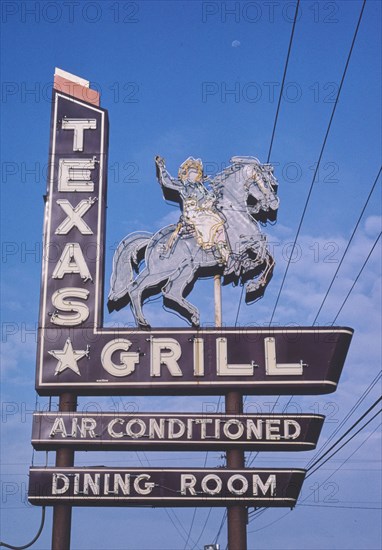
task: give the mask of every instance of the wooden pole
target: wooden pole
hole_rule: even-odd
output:
[[[66,504],[54,505],[53,516],[52,539],[52,550],[70,550],[71,527],[72,507]],[[69,467],[74,466],[74,450],[67,448],[62,448],[56,450],[56,467]],[[77,396],[71,393],[64,393],[60,395],[59,404],[59,412],[72,412],[76,411],[77,405]]]
[[[245,506],[235,505],[227,507],[228,548],[228,550],[247,550],[247,510]],[[236,415],[243,413],[243,397],[241,393],[236,391],[232,391],[227,393],[225,397],[225,414]],[[215,327],[222,327],[222,310],[221,287],[221,277],[217,274],[214,278],[215,319]],[[245,467],[245,458],[244,451],[240,450],[227,450],[227,467],[234,469],[241,469]]]

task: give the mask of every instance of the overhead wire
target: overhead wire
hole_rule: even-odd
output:
[[[370,507],[354,505],[354,506],[339,505],[333,504],[335,505],[315,504],[298,504],[297,507],[317,507],[328,508],[345,509],[349,509],[370,510],[382,510],[382,507]]]
[[[214,544],[216,544],[219,539],[220,535],[227,517],[227,510],[225,510],[223,514],[223,515],[220,526],[219,527],[217,534],[214,540]]]
[[[312,475],[327,462],[355,437],[359,433],[364,429],[366,428],[366,426],[372,422],[372,420],[382,413],[382,409],[381,409],[376,413],[358,430],[346,441],[328,457],[322,463],[317,466],[317,468],[312,471],[311,470],[314,466],[313,464],[309,470],[306,470],[310,473],[304,478],[306,479]],[[321,462],[322,458],[316,462]],[[326,452],[324,456],[327,454]],[[336,446],[338,443],[337,441]],[[328,452],[331,450],[327,451]]]
[[[171,508],[166,508],[165,506],[164,510],[167,516],[179,535],[185,542],[187,546],[189,540],[192,540],[189,533],[188,535],[177,515]],[[144,467],[145,465],[138,451],[135,451],[135,454],[140,464]],[[148,466],[151,467],[150,462],[145,452],[143,451],[141,453],[145,460]],[[118,404],[114,400],[111,395],[111,399],[117,412],[118,408]],[[172,511],[175,521],[171,516]],[[178,522],[180,527],[176,524],[175,520]],[[183,534],[180,528],[184,531],[185,534]]]
[[[267,158],[267,163],[269,163],[272,150],[275,133],[278,119],[279,113],[282,97],[289,61],[292,45],[298,13],[300,2],[300,0],[298,0],[296,4],[296,8],[289,42],[287,54],[282,80],[275,117],[272,132],[271,138],[270,145]]]
[[[319,486],[323,485],[331,478],[332,478],[335,473],[339,471],[346,462],[361,448],[380,427],[382,423],[379,423],[374,430],[367,435],[367,436],[349,456],[344,460],[340,466],[336,469],[322,482],[321,482]],[[280,521],[289,514],[292,512],[289,509],[284,515],[276,519],[270,523],[264,526],[249,532],[250,533],[254,533],[262,530],[266,528],[271,526]],[[257,517],[251,517],[250,523],[254,521]],[[302,501],[303,502],[309,498],[309,495]],[[264,508],[263,511],[269,510],[269,508]]]
[[[314,174],[303,212],[289,258],[287,266],[271,317],[270,324],[271,325],[283,287],[297,241],[301,228],[313,187],[318,169],[320,164],[332,122],[347,70],[353,49],[365,6],[366,0],[364,0],[360,13],[350,49],[348,54],[347,59],[339,88],[327,129]],[[374,190],[377,182],[380,175],[381,169],[380,169],[370,191],[369,195],[363,208],[342,258],[339,266],[333,278],[335,278],[360,222],[367,205]],[[335,279],[333,279],[314,322],[315,322]],[[257,452],[254,457],[249,461],[248,467],[252,464],[258,455]],[[241,301],[241,296],[240,298],[235,325],[236,327]],[[272,146],[270,147],[268,158],[269,161]],[[284,409],[288,406],[293,397],[292,395],[288,403]],[[273,412],[275,406],[279,399],[280,395],[277,399],[272,411]],[[275,123],[278,121],[276,116]],[[271,136],[274,137],[274,131]],[[289,50],[288,52],[288,60],[289,58]]]
[[[311,465],[327,446],[331,442],[347,421],[357,409],[375,386],[382,376],[382,371],[379,372],[372,381],[356,402],[351,408],[340,423],[328,438],[326,441],[311,459],[307,464],[308,469]]]
[[[319,156],[306,202],[302,214],[293,246],[287,266],[272,314],[270,324],[271,324],[278,304],[285,281],[293,254],[309,202],[313,187],[329,134],[336,109],[352,53],[359,28],[361,22],[366,0],[364,0],[362,6],[356,28],[343,73],[337,95]],[[380,172],[380,170],[376,179],[352,234],[339,266],[334,277],[335,278],[341,265],[360,222],[362,216],[377,182]],[[281,92],[280,94],[272,136],[270,148],[268,156],[268,163],[270,157],[281,99]],[[331,458],[369,423],[376,415],[370,420],[335,452],[327,460]],[[315,319],[315,322],[325,302],[334,281],[334,278],[325,296],[317,315]],[[242,289],[235,322],[235,327],[237,324],[243,292]],[[354,424],[340,439],[335,445],[346,436],[349,431],[354,428]],[[217,540],[220,534],[224,521],[224,516],[216,539]],[[365,265],[375,247],[375,243],[366,260]],[[342,308],[346,302],[346,298],[336,317],[337,318]],[[369,413],[367,412],[356,422],[359,423],[364,416]],[[335,446],[333,446],[322,456],[325,456]],[[284,71],[283,84],[285,79],[286,67]],[[288,52],[287,61],[289,60],[290,46]],[[355,286],[355,281],[348,295]],[[292,39],[294,31],[293,25],[292,34]],[[318,466],[313,473],[321,466]],[[297,6],[296,13],[297,16],[298,7]],[[292,400],[292,396],[288,403]],[[360,273],[363,271],[363,266]]]
[[[352,233],[347,245],[341,258],[327,290],[312,324],[315,324],[320,313],[324,305],[337,276],[348,250],[357,230],[367,206],[375,188],[382,171],[382,167],[381,166],[372,186],[365,203],[362,209]]]
[[[337,322],[336,321],[347,301],[356,284],[369,260],[382,234],[382,232],[380,232],[366,258],[358,274],[353,283],[341,305],[332,323],[333,326],[335,322]]]
[[[204,532],[210,517],[212,511],[212,507],[211,507],[208,512],[203,526],[197,539],[194,546],[193,545],[192,550],[195,550]]]
[[[45,522],[46,509],[44,505],[42,508],[42,513],[40,526],[38,531],[34,538],[28,543],[26,545],[20,546],[16,546],[8,544],[4,542],[0,542],[0,547],[3,547],[8,548],[12,550],[23,550],[29,548],[37,541],[41,534],[43,530]]]
[[[23,550],[31,547],[39,538],[43,530],[45,523],[46,512],[46,508],[44,505],[42,508],[41,520],[39,528],[34,538],[30,542],[25,545],[20,546],[16,546],[8,544],[0,540],[0,547],[8,548],[14,550]],[[33,447],[31,461],[31,466],[34,467],[35,450]],[[48,464],[49,451],[46,451],[45,456],[45,468]],[[38,393],[36,391],[35,407],[36,412],[38,408]],[[48,411],[51,411],[51,407],[52,397],[50,396],[49,398]]]
[[[319,157],[313,177],[311,185],[299,225],[287,266],[272,314],[271,319],[269,324],[271,324],[273,319],[286,277],[297,241],[298,237],[306,211],[313,187],[318,169],[320,164],[336,108],[349,63],[362,17],[366,1],[364,0],[360,13],[351,45],[338,91],[337,96],[332,112]],[[354,236],[369,201],[379,178],[382,169],[380,169],[370,191],[347,246],[331,283],[318,312],[313,323],[314,324],[329,293],[332,285]],[[286,409],[293,397],[292,395],[284,409]],[[252,464],[257,455],[251,460],[251,464]],[[336,317],[337,319],[339,312]]]
[[[328,450],[323,453],[321,451],[320,457],[308,465],[307,470],[308,472],[313,468],[335,447],[369,414],[378,404],[382,399],[382,397],[379,397],[352,425]]]
[[[212,511],[211,507],[207,515],[203,526],[198,538],[194,544],[193,549],[196,547],[199,542],[199,541],[203,534],[208,522],[208,520]],[[197,508],[195,508],[193,514],[189,531],[186,544],[185,545],[184,550],[186,550],[189,538],[190,538],[195,519],[197,510]],[[205,455],[204,463],[203,467],[205,467],[207,463],[208,455],[208,450]],[[219,412],[219,409],[221,400],[221,396],[220,395],[217,404],[217,412]]]
[[[360,405],[376,384],[382,376],[382,371],[379,372],[369,385],[367,389],[363,393],[344,418],[339,425],[333,432],[313,458],[310,461],[307,466],[309,468],[310,464],[316,459],[318,455],[322,455],[322,452],[343,426],[353,413]],[[294,396],[292,395],[282,410],[283,415],[286,411]],[[258,453],[251,462],[251,465],[258,454]],[[347,433],[347,432],[342,436],[343,438]],[[379,402],[379,400],[376,401]]]
[[[269,324],[271,325],[277,308],[293,256],[296,245],[301,229],[316,179],[317,174],[319,169],[330,131],[344,82],[347,72],[353,50],[362,18],[366,2],[366,0],[363,0],[362,5],[350,48],[347,58],[342,76],[329,121],[320,152],[313,175],[312,181],[309,190],[305,203],[291,251],[278,293]]]
[[[313,463],[309,466],[307,466],[307,471],[309,474],[304,478],[306,479],[309,477],[325,464],[328,461],[341,449],[345,446],[373,420],[379,415],[382,411],[380,410],[375,414],[340,447],[329,457],[323,462],[322,459],[342,441],[366,416],[375,408],[382,399],[380,396],[374,403],[364,414],[360,416],[357,420],[332,446]],[[258,517],[262,511],[266,512],[267,508],[261,508],[250,513],[251,516]],[[345,462],[346,462],[351,458],[348,457]],[[313,468],[318,465],[315,469]],[[343,463],[340,467],[342,467]],[[338,469],[334,471],[338,471]],[[322,462],[321,464],[318,463]]]
[[[312,181],[300,221],[297,232],[289,258],[286,270],[283,277],[282,282],[271,317],[269,325],[271,325],[281,294],[289,268],[293,254],[301,228],[305,215],[315,181],[318,170],[326,144],[336,108],[339,98],[355,42],[357,36],[363,13],[366,1],[364,0],[361,9],[357,24],[347,59],[335,102],[324,139],[321,149],[318,161],[313,176]],[[380,172],[379,172],[365,205],[361,213],[359,220],[362,216],[377,182]],[[351,238],[352,239],[359,224],[358,220],[355,229]],[[284,411],[286,409],[293,397],[292,395],[287,404],[284,408]],[[252,459],[249,465],[251,465],[257,456],[258,452]],[[261,513],[261,510],[256,513]],[[277,404],[279,396],[276,401]]]
[[[315,466],[321,462],[323,458],[341,442],[379,403],[382,399],[380,396],[367,410],[366,412],[362,414],[344,434],[324,453],[322,455],[322,448],[307,465],[307,472],[310,472]],[[346,416],[339,427],[335,430],[336,434],[346,421],[362,402],[381,377],[381,372],[374,379]],[[336,454],[370,423],[382,411],[379,411],[370,419],[354,434],[340,447],[312,472],[307,475],[305,479],[314,473],[329,460],[333,458]],[[249,515],[253,517],[258,517],[268,509],[266,508],[261,508],[250,513]],[[324,446],[325,447],[332,438],[332,435],[331,437]],[[316,459],[318,454],[321,455]],[[259,454],[257,453],[254,459]]]
[[[280,108],[284,89],[285,80],[288,68],[294,35],[300,3],[300,0],[297,0],[296,7],[292,27],[291,33],[289,41],[286,59],[284,67],[283,75],[278,100],[274,121],[272,129],[271,139],[266,162],[269,163],[273,145],[276,130]],[[242,286],[241,294],[239,299],[235,323],[235,328],[237,325],[238,319],[244,292],[244,283]]]
[[[291,33],[289,41],[286,59],[283,74],[275,117],[273,125],[270,144],[268,153],[267,158],[267,163],[269,163],[273,145],[278,119],[284,87],[286,75],[287,73],[292,46],[297,19],[299,10],[300,0],[297,0],[296,6]],[[235,322],[235,327],[237,326],[240,310],[244,292],[244,285],[243,283],[238,305]],[[219,528],[218,533],[215,539],[215,543],[218,541],[220,534],[225,522],[227,516],[227,512],[225,511]]]

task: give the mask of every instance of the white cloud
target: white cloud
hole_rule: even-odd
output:
[[[374,215],[375,216],[370,216],[366,219],[365,224],[365,230],[367,235],[370,236],[375,236],[381,231],[382,221],[382,217]]]

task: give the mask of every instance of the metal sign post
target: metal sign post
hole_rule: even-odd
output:
[[[227,508],[228,550],[247,550],[247,507],[241,505],[228,506]],[[225,409],[227,414],[241,414],[243,411],[243,395],[239,392],[230,392],[226,394],[225,403]],[[231,469],[245,468],[245,455],[244,451],[237,449],[227,450],[227,467]]]
[[[228,550],[247,550],[247,509],[244,505],[227,506]],[[226,392],[225,401],[225,411],[227,415],[236,415],[243,414],[243,396],[239,391]],[[215,320],[215,327],[219,329],[222,325],[222,307],[221,284],[221,279],[220,275],[214,275],[214,282]],[[234,469],[241,469],[245,467],[245,454],[243,450],[237,449],[227,449],[226,456],[227,468]]]
[[[52,550],[70,550],[71,527],[72,507],[67,504],[55,504],[53,511],[52,540]],[[56,467],[70,467],[74,466],[74,449],[64,447],[57,450],[56,455]],[[77,400],[75,395],[70,393],[65,393],[60,396],[59,405],[59,412],[72,412],[76,410],[77,404]]]

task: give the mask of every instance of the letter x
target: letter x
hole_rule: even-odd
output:
[[[96,197],[83,200],[74,208],[70,202],[66,199],[57,199],[57,204],[61,206],[67,217],[59,226],[56,230],[55,234],[63,235],[68,234],[73,227],[77,227],[81,234],[86,235],[94,234],[93,232],[82,218],[84,215],[91,207],[97,199]]]

